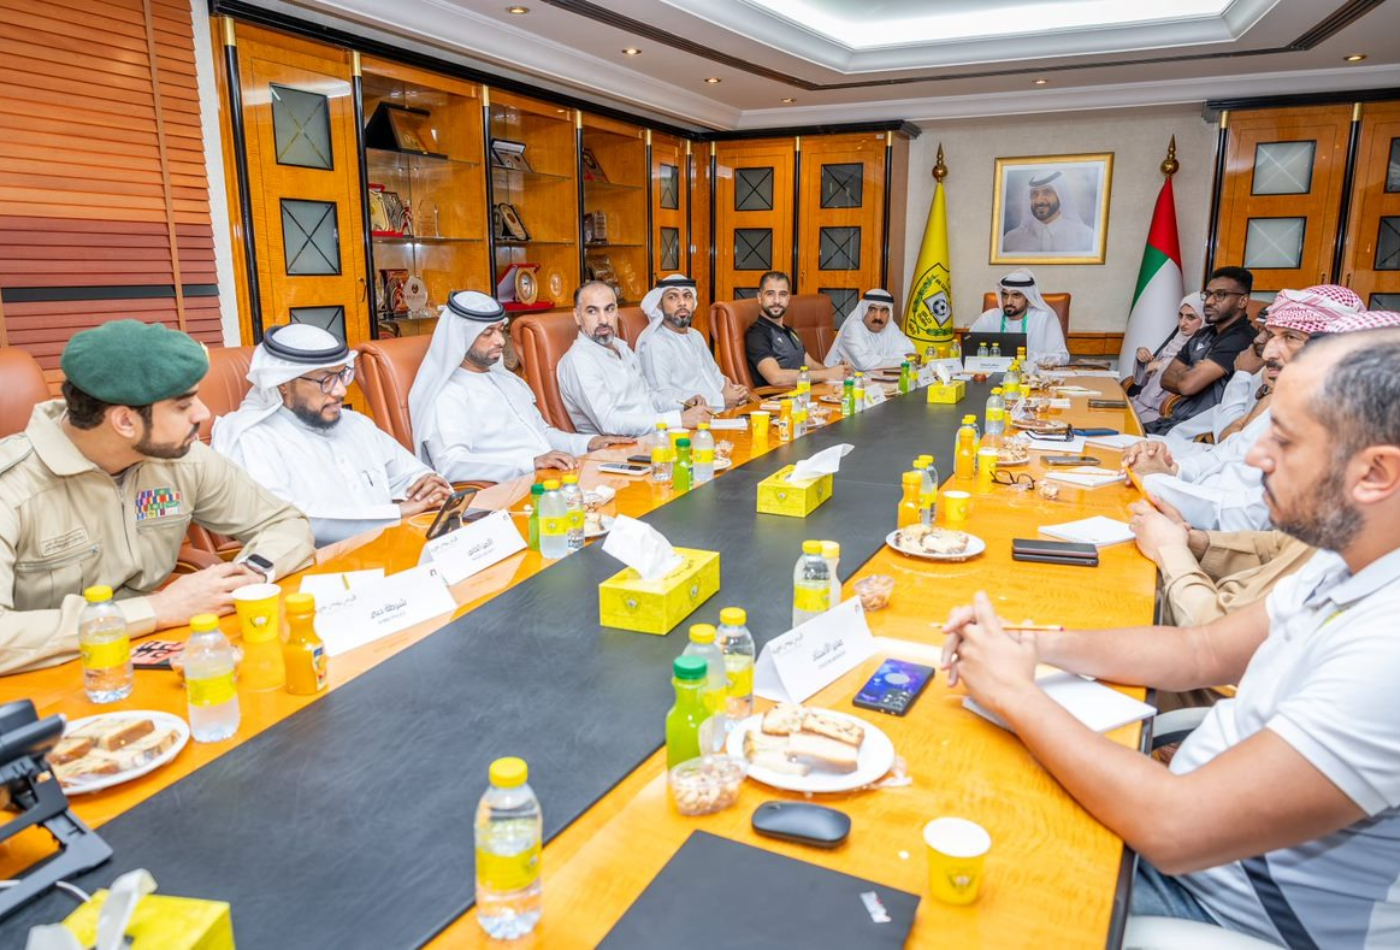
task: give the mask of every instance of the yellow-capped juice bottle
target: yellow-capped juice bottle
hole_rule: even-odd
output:
[[[898,507],[897,527],[901,529],[910,525],[921,524],[920,497],[920,490],[922,486],[923,474],[918,471],[909,471],[904,473],[902,477],[903,497]]]
[[[327,664],[324,643],[314,629],[315,603],[313,595],[298,593],[288,595],[283,599],[290,629],[288,640],[283,647],[286,672],[286,687],[288,692],[295,695],[313,695],[325,689],[327,682]]]

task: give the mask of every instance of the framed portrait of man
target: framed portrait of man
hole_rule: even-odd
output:
[[[991,264],[1101,264],[1105,262],[1113,161],[1113,153],[996,158],[990,258]]]

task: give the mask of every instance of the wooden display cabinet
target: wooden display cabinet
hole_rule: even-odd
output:
[[[439,311],[451,293],[463,289],[492,292],[486,229],[483,123],[479,86],[400,64],[365,57],[362,68],[366,136],[365,163],[370,190],[372,258],[369,277],[374,282],[377,316],[381,330],[395,336],[431,333]],[[382,104],[407,109],[425,153],[391,147],[395,142],[376,134],[375,117]],[[404,275],[421,277],[428,292],[428,302],[416,311],[405,310],[398,284]],[[394,200],[379,197],[391,194],[409,211],[405,217],[394,214]]]
[[[493,91],[488,104],[490,146],[504,142],[524,145],[522,167],[506,167],[493,157],[490,167],[490,219],[493,230],[494,264],[492,291],[513,264],[537,263],[538,297],[533,304],[506,302],[507,309],[513,313],[572,307],[572,294],[579,282],[580,252],[580,225],[576,112],[572,110],[518,95]],[[506,228],[518,224],[514,234]]]
[[[584,242],[584,276],[605,280],[617,286],[620,305],[637,305],[653,284],[648,257],[648,179],[646,133],[640,128],[610,119],[584,114],[579,170],[583,180],[584,212],[582,227]]]

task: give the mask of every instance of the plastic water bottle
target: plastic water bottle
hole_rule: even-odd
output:
[[[723,654],[717,643],[717,632],[715,626],[708,624],[695,624],[689,628],[689,640],[681,656],[695,656],[704,659],[707,665],[707,683],[703,697],[705,707],[712,717],[701,726],[700,737],[702,754],[708,754],[721,751],[727,737],[727,677]]]
[[[954,477],[961,480],[971,480],[975,475],[975,464],[979,437],[975,424],[975,416],[966,414],[957,433],[954,460]]]
[[[240,722],[240,708],[234,681],[236,658],[234,649],[219,627],[217,615],[205,613],[197,615],[189,621],[192,633],[183,651],[185,681],[191,736],[197,742],[215,742],[230,738],[237,732]]]
[[[959,339],[954,337],[950,347],[950,358],[955,359],[961,362],[963,357],[962,347]]]
[[[656,427],[656,441],[651,450],[652,477],[657,484],[669,484],[672,479],[672,461],[670,441],[667,431],[668,425],[664,422],[657,422]]]
[[[743,608],[729,607],[721,610],[720,617],[721,624],[717,632],[717,642],[724,657],[727,683],[727,716],[733,722],[738,722],[753,714],[753,681],[755,658],[755,642],[746,624],[747,618],[746,612]]]
[[[124,614],[112,599],[112,589],[104,584],[84,589],[85,604],[79,616],[79,641],[85,693],[90,701],[101,704],[119,701],[131,695],[134,679],[129,636]]]
[[[921,525],[933,526],[936,514],[936,503],[937,481],[930,471],[932,464],[932,456],[923,455],[914,460],[913,469],[921,474],[921,482],[919,492],[919,516]]]
[[[517,756],[496,759],[489,768],[489,787],[480,800],[475,817],[475,850],[477,919],[488,935],[496,939],[513,940],[529,934],[539,922],[542,905],[541,865],[542,815],[539,801],[527,783],[528,765]]]
[[[710,424],[703,422],[698,424],[692,447],[693,480],[695,485],[701,485],[713,480],[715,471],[715,441],[710,429]]]
[[[830,609],[830,572],[826,561],[822,556],[822,543],[818,540],[803,541],[802,555],[796,563],[794,573],[794,589],[792,619],[792,626],[796,627]]]
[[[585,543],[585,509],[583,495],[577,474],[570,473],[563,476],[561,493],[565,503],[567,526],[567,547],[570,552],[581,550]]]
[[[841,408],[843,417],[851,417],[857,410],[856,406],[855,381],[853,378],[847,377],[843,383]]]
[[[986,402],[985,419],[985,431],[987,435],[1000,437],[1005,428],[1006,405],[1002,396],[1003,390],[999,387],[994,387]]]
[[[901,364],[899,378],[897,387],[900,394],[907,394],[911,389],[911,365],[908,360],[904,360]]]
[[[1000,342],[993,342],[991,345],[991,357],[996,358],[1000,358],[1001,356]]]
[[[545,488],[543,484],[536,483],[531,486],[531,500],[530,513],[528,519],[528,546],[531,551],[540,551],[540,511],[542,498]]]
[[[1019,398],[1020,392],[1020,364],[1013,361],[1003,376],[1002,389],[1007,401],[1013,401]]]
[[[853,391],[855,406],[855,411],[858,413],[864,411],[866,398],[865,380],[863,372],[855,372],[854,377]]]
[[[830,590],[829,603],[832,608],[841,604],[841,582],[839,576],[840,545],[837,541],[823,540],[822,545],[822,555],[827,564],[830,575]]]
[[[707,662],[701,657],[684,654],[673,661],[673,683],[676,699],[675,704],[668,712],[665,723],[666,748],[668,769],[701,755],[704,750],[701,739],[703,725],[712,718],[705,701],[709,687]]]
[[[542,556],[551,559],[559,559],[569,554],[568,531],[568,511],[559,481],[551,479],[544,482],[544,492],[540,499],[539,538],[539,549]]]
[[[987,343],[983,341],[978,343],[977,356],[985,358],[989,356],[989,349]]]
[[[808,430],[808,416],[809,410],[807,405],[800,402],[796,402],[793,409],[792,415],[793,439],[804,437]]]
[[[673,472],[673,487],[676,493],[689,492],[695,483],[691,440],[687,438],[682,438],[676,441],[675,449],[676,455]]]
[[[800,408],[807,409],[810,403],[811,383],[811,376],[808,365],[800,366],[796,389],[796,398]]]

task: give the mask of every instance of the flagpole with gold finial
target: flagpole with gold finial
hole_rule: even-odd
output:
[[[1167,178],[1171,178],[1179,169],[1180,165],[1176,158],[1176,147],[1175,136],[1172,134],[1169,144],[1166,157],[1159,167],[1161,171]]]
[[[947,230],[946,197],[943,181],[948,173],[943,146],[939,143],[932,175],[935,180],[935,188],[905,311],[904,328],[906,334],[923,353],[931,344],[941,354],[950,348],[954,339],[951,280]]]

